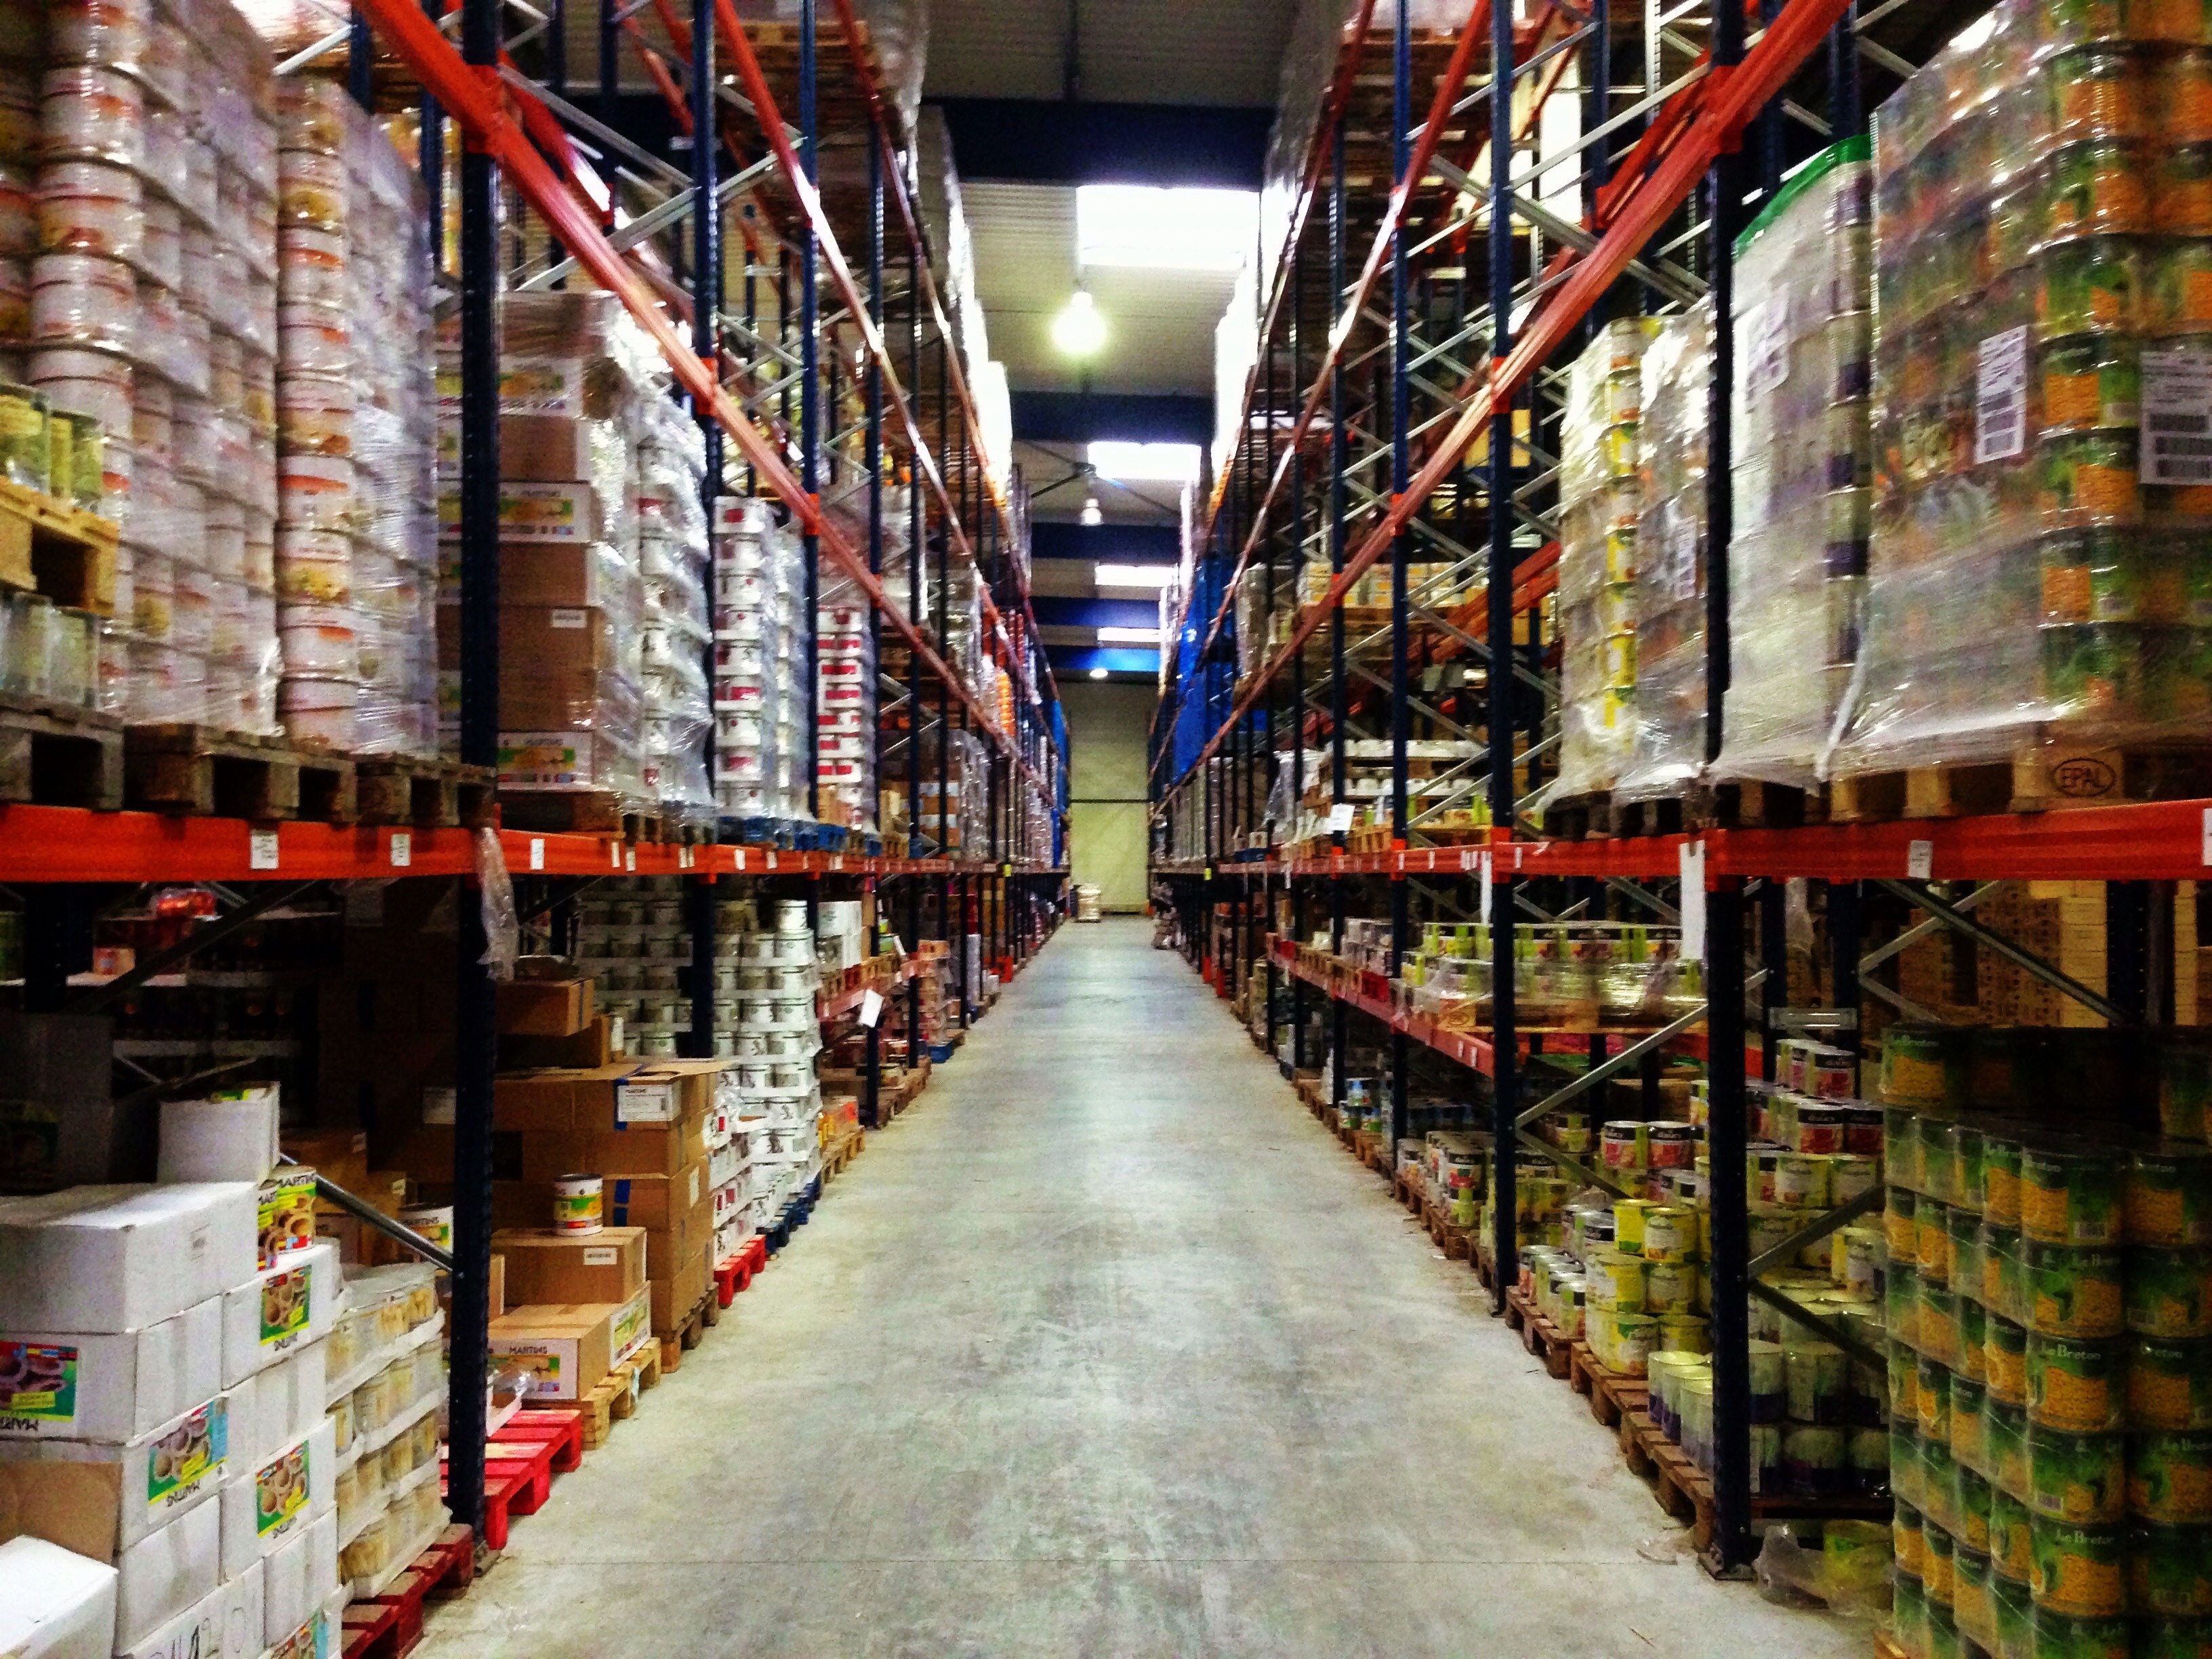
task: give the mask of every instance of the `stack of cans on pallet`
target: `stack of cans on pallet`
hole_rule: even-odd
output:
[[[705,442],[699,428],[666,396],[641,399],[635,459],[640,569],[644,600],[641,652],[643,675],[642,768],[644,789],[667,813],[708,815],[714,802],[705,760],[705,737],[711,720],[707,656],[710,632],[706,582],[707,526],[701,491],[706,471]]]
[[[266,52],[238,12],[214,0],[64,1],[0,27],[0,100],[22,117],[0,125],[0,380],[25,381],[54,410],[91,418],[105,434],[104,510],[122,526],[114,621],[100,641],[100,701],[134,720],[209,720],[237,730],[275,728],[275,623],[270,572],[277,493],[274,447],[277,172]]]
[[[841,580],[823,585],[823,598],[817,611],[817,760],[820,819],[850,830],[868,830],[874,827],[876,802],[874,772],[876,652],[870,606],[857,584]]]
[[[716,507],[714,549],[714,790],[717,811],[726,817],[788,819],[804,805],[805,752],[799,736],[805,714],[799,664],[805,647],[797,628],[804,591],[800,550],[788,532],[775,524],[768,504],[757,499],[724,498]]]
[[[747,1134],[750,1170],[742,1208],[733,1209],[731,1219],[754,1231],[770,1224],[778,1211],[819,1173],[821,1097],[816,1068],[821,1038],[816,994],[819,983],[815,937],[805,900],[775,901],[771,915],[758,919],[773,925],[736,935],[736,1019],[732,1039],[738,1129]]]

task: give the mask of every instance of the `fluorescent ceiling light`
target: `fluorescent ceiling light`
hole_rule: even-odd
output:
[[[1174,579],[1177,568],[1171,565],[1133,565],[1101,562],[1095,567],[1094,583],[1100,587],[1139,587],[1158,590]]]
[[[1085,290],[1079,289],[1050,326],[1054,346],[1065,356],[1079,359],[1094,356],[1106,343],[1107,330],[1103,317],[1098,313],[1093,297]]]
[[[1081,265],[1230,271],[1256,258],[1258,195],[1246,191],[1113,185],[1081,185],[1077,191],[1078,259]]]
[[[1089,678],[1095,681],[1102,681],[1109,678],[1109,671],[1104,667],[1092,667],[1089,672]]]
[[[1101,626],[1097,630],[1098,642],[1103,645],[1116,644],[1158,646],[1162,637],[1158,628]]]
[[[1097,440],[1088,445],[1087,459],[1098,475],[1119,482],[1159,482],[1195,483],[1199,478],[1200,452],[1197,445],[1181,443],[1144,443]]]

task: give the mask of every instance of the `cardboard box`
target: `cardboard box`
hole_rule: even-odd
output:
[[[551,1069],[593,1069],[609,1066],[614,1058],[613,1023],[605,1015],[595,1015],[573,1035],[558,1036],[501,1035],[499,1043],[499,1066],[504,1071]]]
[[[326,1336],[331,1327],[341,1276],[337,1245],[324,1240],[308,1250],[293,1253],[228,1293],[224,1299],[224,1371],[226,1386],[234,1388],[285,1356]]]
[[[294,1352],[228,1392],[230,1453],[241,1468],[264,1458],[309,1433],[325,1413],[327,1342],[314,1342]]]
[[[650,1280],[653,1332],[657,1335],[672,1335],[712,1288],[711,1234],[709,1231],[689,1257],[672,1271]]]
[[[490,1258],[489,1279],[489,1316],[496,1320],[505,1313],[507,1304],[505,1256],[495,1252]]]
[[[587,478],[592,476],[593,423],[578,417],[556,415],[502,414],[500,422],[500,471],[504,479],[522,482],[557,482]]]
[[[257,1188],[243,1182],[78,1188],[49,1196],[0,1201],[0,1328],[124,1333],[161,1322],[252,1277],[256,1255]]]
[[[582,1030],[593,1018],[592,981],[586,979],[557,980],[517,980],[500,982],[496,988],[496,1025],[500,1035],[566,1037]]]
[[[523,1305],[491,1323],[489,1352],[495,1361],[511,1361],[534,1373],[533,1400],[575,1401],[588,1394],[617,1362],[612,1340],[615,1323],[627,1304],[597,1304],[573,1305]]]
[[[215,1499],[235,1466],[230,1450],[229,1400],[221,1395],[149,1434],[119,1447],[67,1441],[11,1441],[0,1443],[0,1527],[45,1537],[101,1560],[112,1562],[144,1540]],[[160,1615],[166,1619],[186,1602]]]
[[[71,1439],[119,1445],[143,1435],[215,1395],[222,1387],[222,1298],[212,1297],[180,1314],[137,1331],[103,1334],[23,1331],[0,1332],[0,1437]]]
[[[248,1659],[260,1652],[263,1617],[263,1577],[258,1566],[240,1578],[222,1584],[211,1594],[140,1641],[117,1651],[116,1659]]]
[[[226,1577],[234,1577],[293,1538],[303,1536],[313,1522],[334,1513],[336,1456],[333,1424],[325,1417],[309,1434],[245,1467],[222,1490],[222,1564]]]
[[[319,1614],[337,1588],[338,1519],[334,1510],[313,1521],[304,1534],[289,1538],[259,1564],[264,1583],[262,1619],[255,1638],[263,1646],[283,1652],[283,1644]],[[303,1659],[335,1650],[335,1644],[329,1650],[317,1645],[291,1649]]]
[[[643,1227],[616,1225],[589,1235],[561,1234],[549,1229],[501,1231],[494,1235],[491,1246],[505,1263],[507,1279],[518,1304],[566,1305],[626,1302],[647,1283],[649,1255],[647,1234]]]
[[[166,1102],[161,1104],[157,1180],[161,1182],[265,1181],[279,1164],[278,1091],[274,1086],[242,1090],[201,1100]]]
[[[503,1075],[496,1080],[495,1125],[521,1133],[521,1178],[527,1182],[545,1182],[577,1171],[613,1176],[678,1175],[706,1156],[707,1107],[711,1103],[714,1077],[727,1062],[676,1061],[641,1066],[631,1062],[586,1071]]]
[[[301,1164],[312,1167],[345,1191],[362,1194],[369,1176],[368,1142],[365,1130],[346,1129],[288,1133],[280,1138],[281,1151]]]
[[[501,596],[502,606],[591,608],[627,605],[635,577],[623,568],[618,553],[605,542],[568,543],[506,542],[500,546]],[[458,629],[458,607],[452,624]]]
[[[0,1653],[34,1659],[106,1659],[114,1650],[118,1574],[112,1566],[82,1557],[41,1539],[25,1536],[0,1544]]]
[[[590,483],[579,481],[530,482],[502,480],[499,489],[498,533],[502,543],[516,541],[592,542],[603,534],[603,517],[597,493]],[[459,533],[459,498],[458,489],[441,492],[438,501],[441,536],[451,538]]]

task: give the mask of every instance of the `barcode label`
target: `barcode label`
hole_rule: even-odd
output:
[[[2142,416],[2144,441],[2140,463],[2142,483],[2155,485],[2198,485],[2212,483],[2212,353],[2197,345],[2143,349],[2141,358]]]
[[[1976,463],[1979,465],[2018,456],[2025,451],[2027,330],[2025,325],[1983,339],[1978,351]]]

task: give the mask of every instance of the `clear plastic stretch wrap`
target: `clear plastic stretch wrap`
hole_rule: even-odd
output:
[[[696,424],[664,392],[639,399],[635,453],[639,568],[644,600],[641,659],[643,702],[642,760],[644,788],[666,809],[712,811],[714,796],[706,757],[713,715],[706,657],[712,634],[709,613],[708,526],[702,494],[706,471],[705,441]]]
[[[1638,470],[1642,358],[1658,326],[1652,319],[1628,319],[1611,321],[1571,366],[1561,436],[1559,582],[1558,601],[1562,643],[1560,770],[1547,794],[1551,799],[1612,789],[1631,757],[1635,737],[1636,640],[1635,584],[1642,489]]]
[[[957,856],[966,848],[983,844],[988,806],[987,761],[985,746],[974,732],[955,730],[945,735],[944,759],[945,776],[940,792],[939,739],[927,736],[922,744],[920,810],[916,816],[916,828],[938,854]]]
[[[1636,618],[1636,729],[1633,760],[1616,792],[1629,799],[1664,799],[1705,775],[1707,696],[1705,617],[1707,482],[1711,356],[1711,307],[1702,301],[1686,312],[1662,319],[1641,363],[1643,502],[1638,523],[1634,608]]]
[[[714,547],[714,796],[720,813],[737,817],[806,818],[810,748],[805,729],[805,639],[799,630],[804,611],[804,558],[799,537],[778,524],[768,501],[726,496],[718,507]]]
[[[1875,125],[1875,478],[1863,666],[1838,773],[2013,757],[2045,738],[2104,743],[2203,736],[2212,708],[2206,629],[2212,620],[2212,61],[2194,8],[2085,3],[2002,5],[1955,38],[1880,109]]]
[[[1814,783],[1858,656],[1870,498],[1869,361],[1871,351],[1870,167],[1868,142],[1856,138],[1820,153],[1798,171],[1735,245],[1737,291],[1756,299],[1736,312],[1732,471],[1733,538],[1729,550],[1731,665],[1717,776],[1805,787]]]
[[[868,600],[857,584],[835,569],[821,572],[817,616],[816,746],[820,820],[850,829],[872,832],[876,821],[877,792],[874,763],[877,659]]]
[[[71,477],[67,493],[90,497],[122,527],[113,618],[99,624],[97,702],[132,721],[197,721],[261,733],[276,729],[276,627],[271,572],[278,489],[275,435],[276,162],[267,52],[244,19],[222,0],[118,0],[113,4],[54,3],[0,27],[0,381],[23,383],[16,404],[33,412],[42,400],[47,430],[73,453],[98,450],[97,477]],[[79,686],[48,681],[47,693],[75,701]]]

